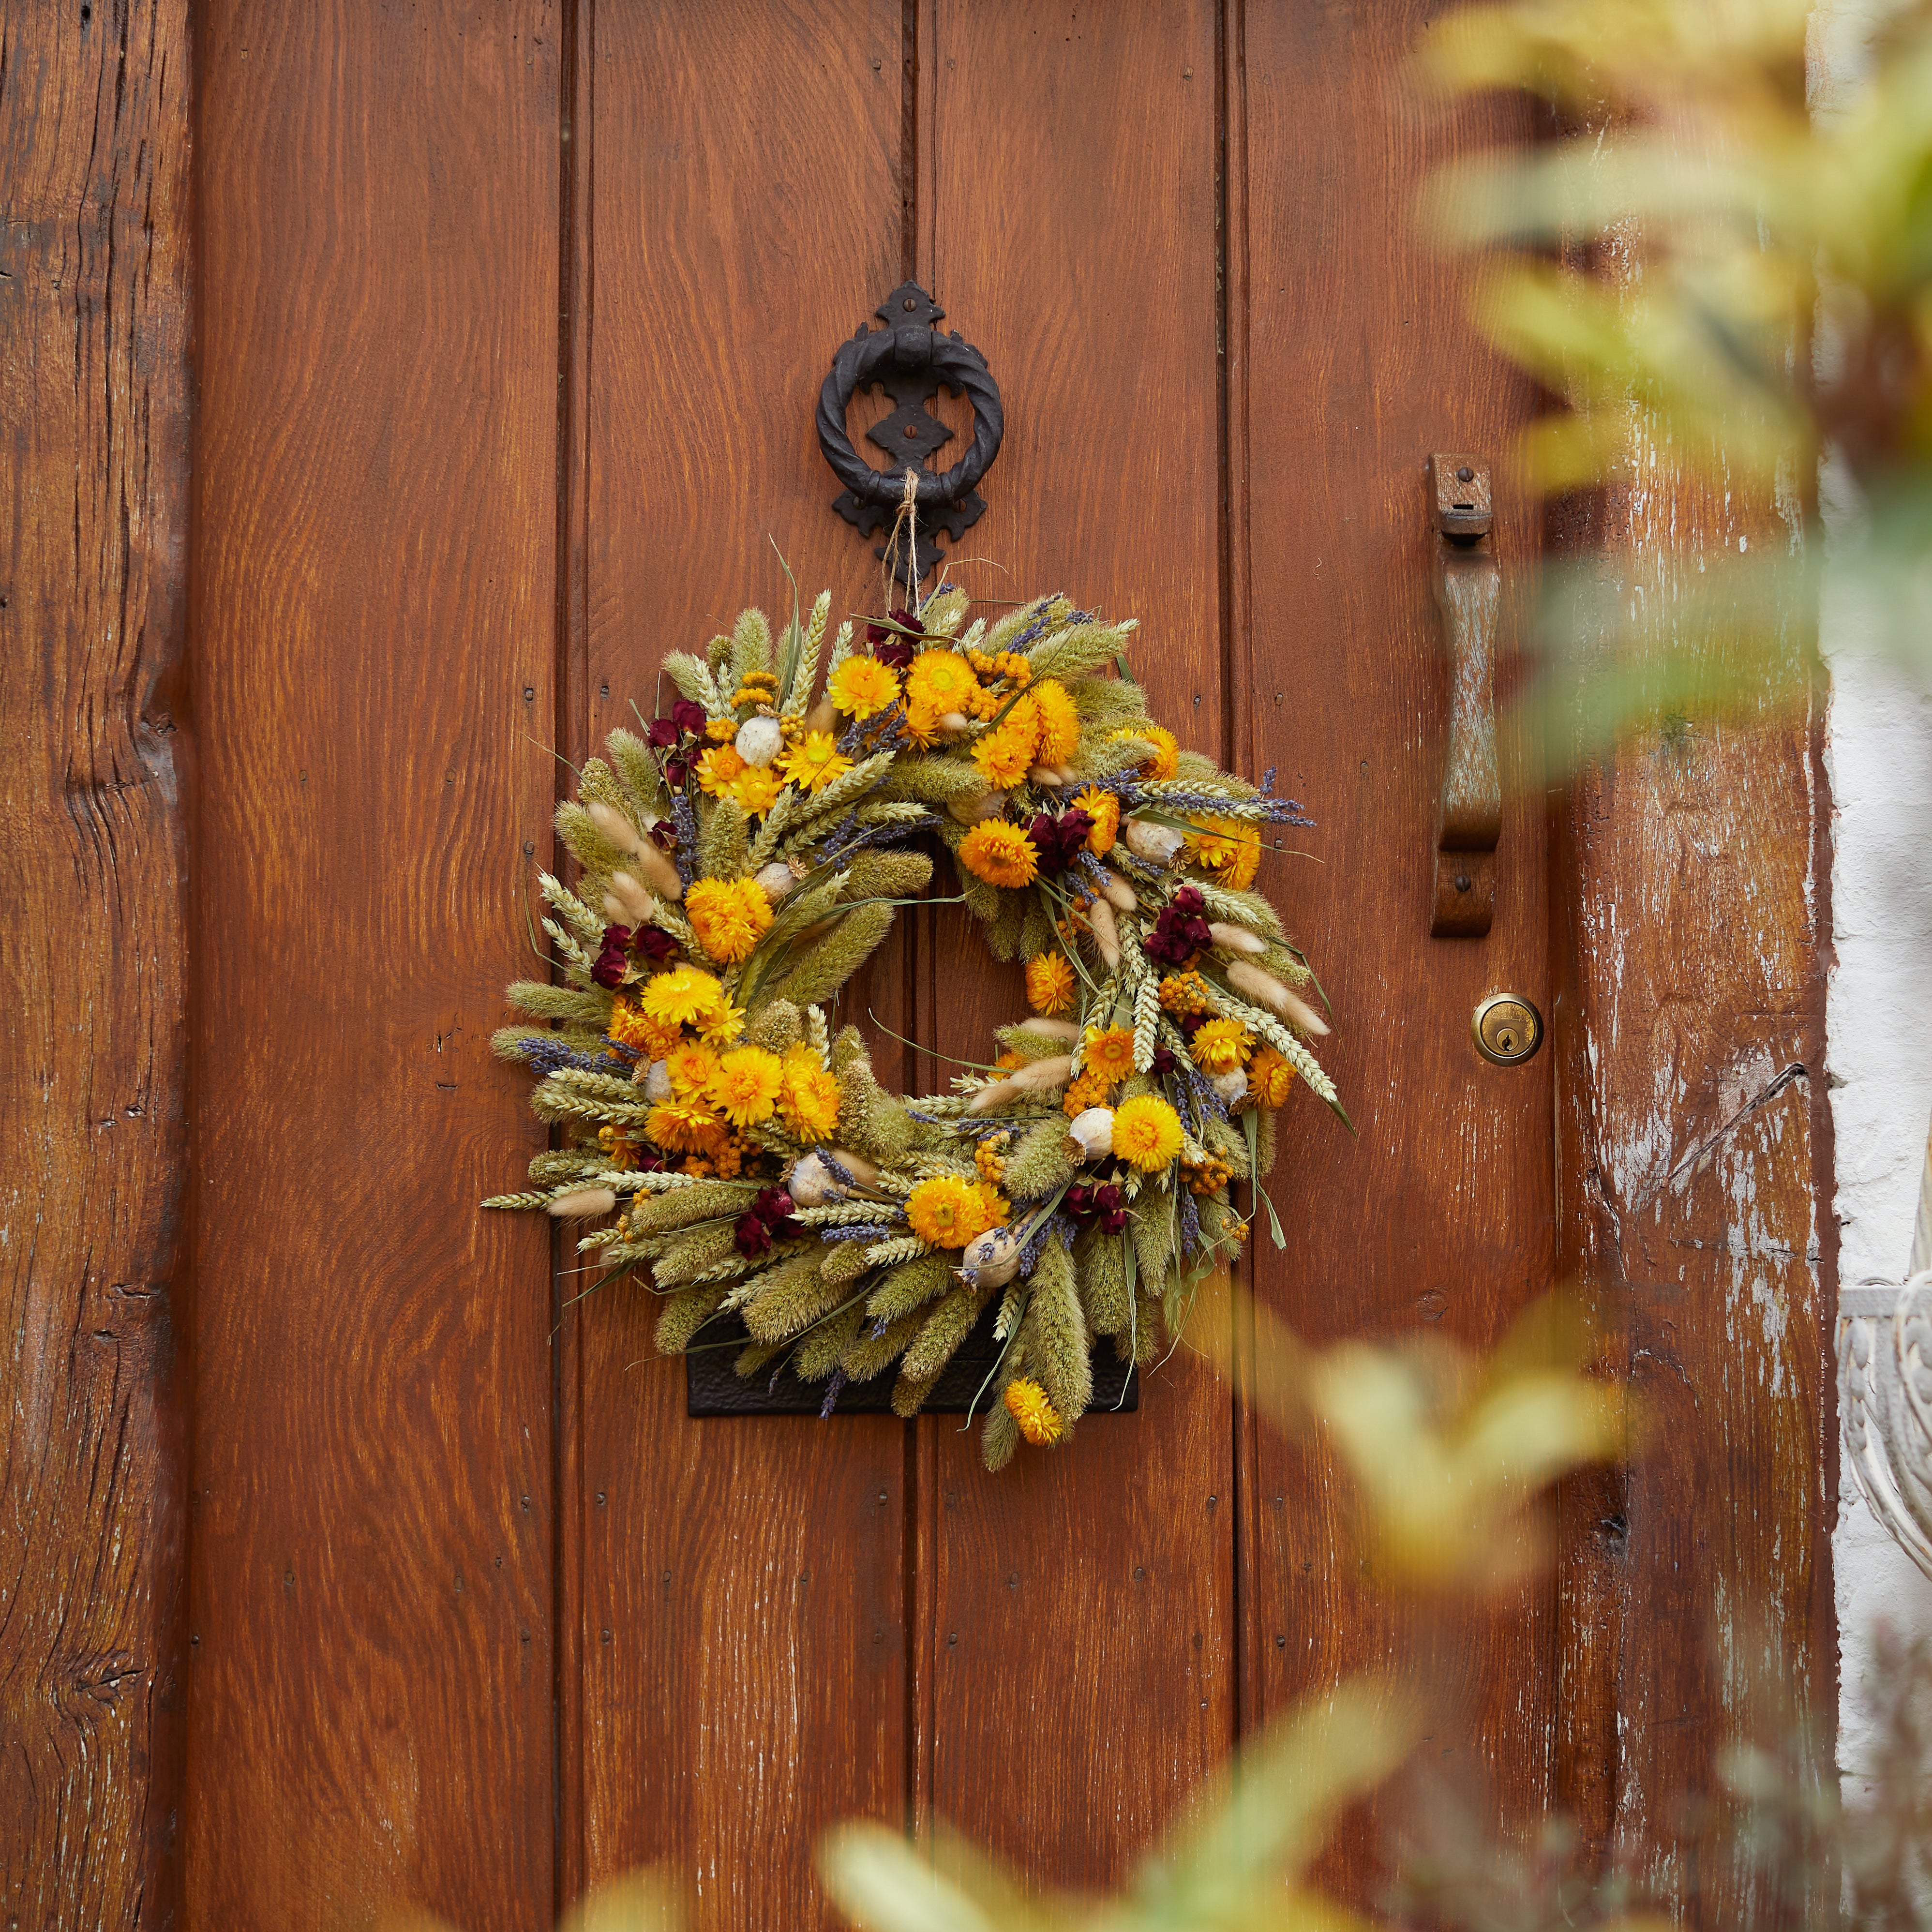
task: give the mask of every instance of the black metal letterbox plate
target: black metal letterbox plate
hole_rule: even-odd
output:
[[[749,1379],[739,1378],[731,1366],[746,1337],[741,1324],[718,1322],[706,1328],[686,1356],[688,1413],[694,1417],[770,1414],[819,1414],[826,1385],[802,1382],[784,1368],[773,1383],[769,1370]],[[994,1297],[954,1357],[923,1406],[926,1412],[963,1414],[974,1402],[998,1358],[1000,1346],[992,1339],[1000,1298]],[[1094,1393],[1088,1414],[1138,1408],[1139,1379],[1118,1359],[1112,1340],[1102,1340],[1092,1354]],[[838,1394],[836,1414],[890,1412],[896,1369],[865,1383],[846,1383]],[[988,1398],[979,1397],[982,1412]]]

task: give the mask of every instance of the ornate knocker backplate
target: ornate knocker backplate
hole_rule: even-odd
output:
[[[928,576],[943,554],[931,534],[943,526],[956,544],[986,508],[976,488],[998,454],[1004,429],[1000,395],[982,356],[956,332],[942,334],[933,326],[945,313],[918,284],[908,281],[892,292],[874,312],[885,327],[875,332],[863,326],[839,350],[820,392],[816,422],[821,451],[844,488],[832,506],[865,535],[890,527],[899,507],[908,470],[916,476],[917,532],[913,563],[915,582]],[[953,468],[937,473],[922,466],[955,434],[925,408],[942,387],[970,399],[975,417],[972,446]],[[868,439],[886,452],[890,466],[876,470],[858,454],[845,429],[844,415],[854,395],[874,385],[883,388],[898,406],[867,433]]]

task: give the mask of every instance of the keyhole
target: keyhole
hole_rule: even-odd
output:
[[[916,425],[908,424],[902,433],[908,440],[915,438],[918,434]]]
[[[1513,1031],[1505,1028],[1498,1033],[1498,1041],[1499,1050],[1505,1053],[1514,1052],[1516,1044],[1516,1036]]]

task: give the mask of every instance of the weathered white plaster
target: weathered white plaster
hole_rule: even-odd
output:
[[[1828,565],[1820,636],[1832,676],[1826,759],[1834,807],[1832,908],[1836,958],[1828,987],[1827,1061],[1835,1142],[1835,1208],[1840,1234],[1840,1283],[1900,1277],[1908,1259],[1932,1100],[1932,694],[1875,650],[1876,630],[1853,574]],[[1871,1732],[1863,1694],[1869,1679],[1871,1631],[1882,1619],[1903,1630],[1932,1630],[1932,1588],[1870,1513],[1845,1472],[1840,1450],[1840,1510],[1833,1546],[1841,1659],[1839,1765],[1855,1784]],[[1821,119],[1839,112],[1846,83],[1867,70],[1874,9],[1868,0],[1840,0],[1814,14],[1810,35],[1810,104]],[[1828,558],[1861,513],[1855,490],[1840,466],[1829,465],[1821,493]],[[1821,331],[1820,362],[1829,366],[1829,330]]]
[[[1840,1230],[1840,1282],[1900,1278],[1909,1255],[1928,1118],[1932,1118],[1932,699],[1898,669],[1857,649],[1862,636],[1855,592],[1833,584],[1825,596],[1822,634],[1833,673],[1827,759],[1834,807],[1832,908],[1837,958],[1828,986],[1827,1057],[1836,1148],[1836,1210]],[[1840,1763],[1855,1776],[1870,1726],[1862,1704],[1873,1627],[1882,1618],[1904,1629],[1932,1629],[1932,1588],[1872,1515],[1844,1472],[1841,1457],[1840,1501],[1834,1551],[1841,1655]]]

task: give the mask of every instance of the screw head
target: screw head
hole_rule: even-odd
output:
[[[1465,465],[1460,467],[1456,472],[1458,480],[1466,483],[1473,480],[1474,471],[1471,466]]]

